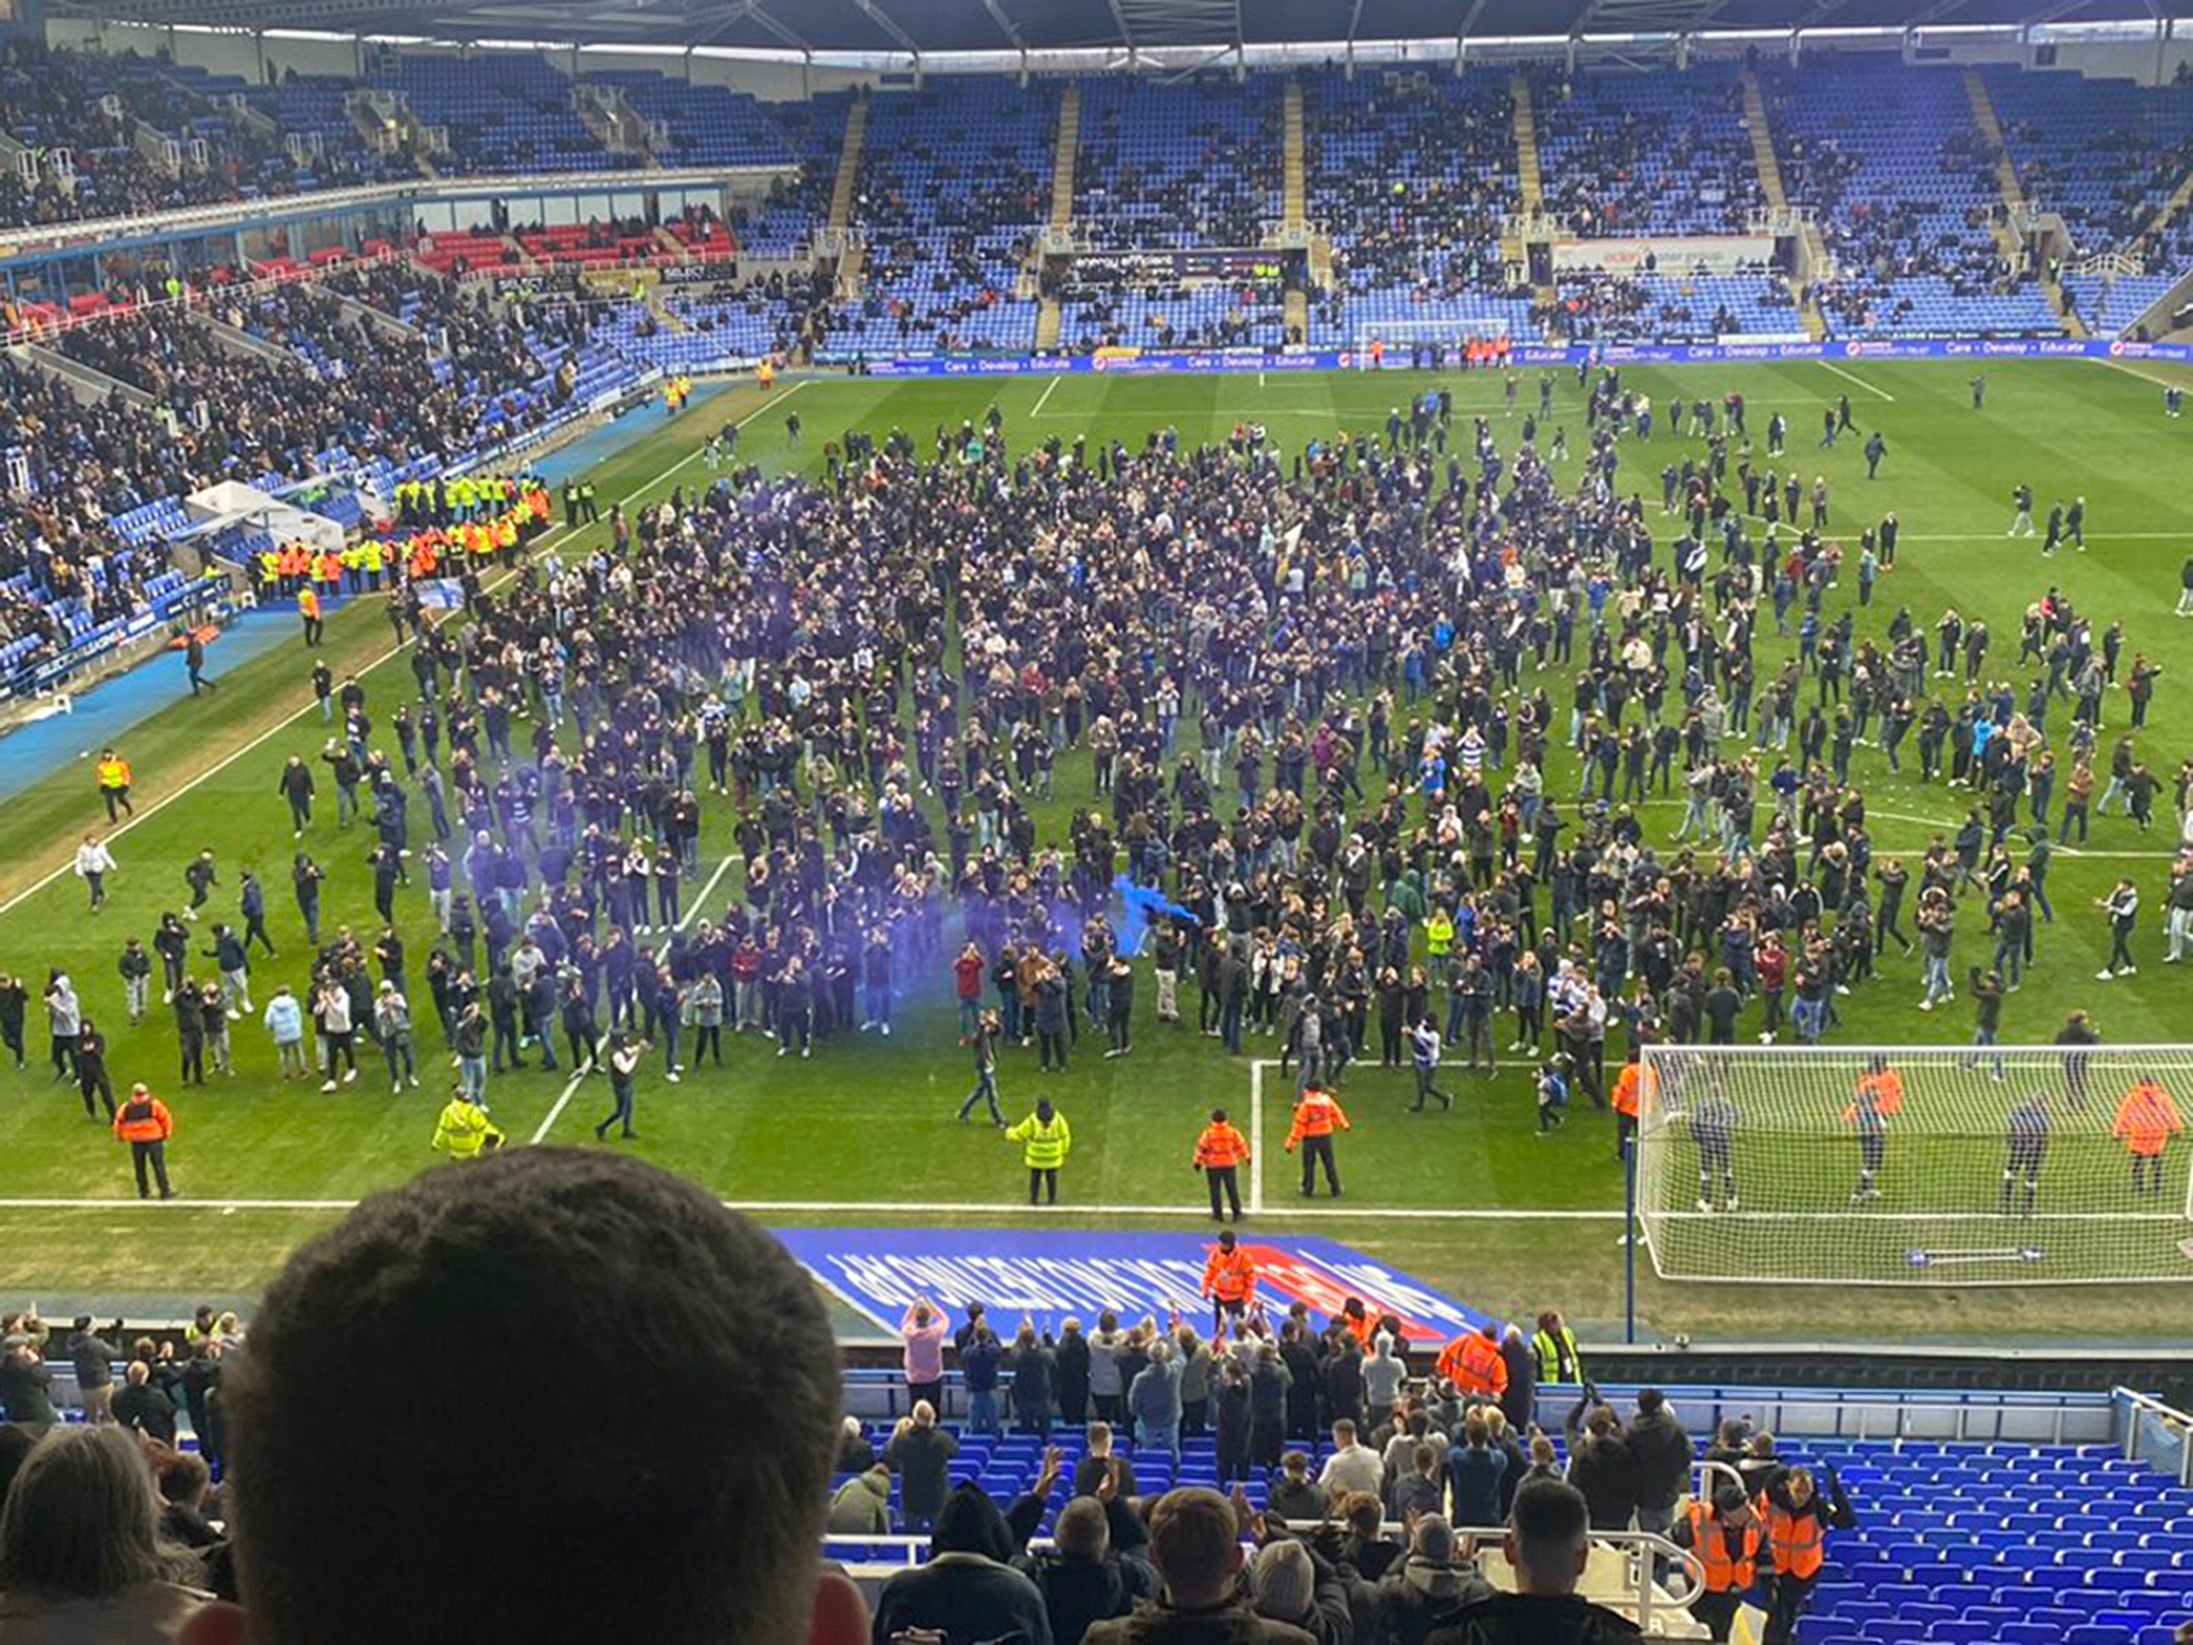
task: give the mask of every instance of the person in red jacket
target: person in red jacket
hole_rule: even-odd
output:
[[[981,993],[988,964],[979,944],[970,939],[955,960],[953,967],[960,1022],[959,1043],[962,1047],[968,1046],[979,1026]]]
[[[139,1198],[149,1199],[148,1169],[157,1182],[162,1201],[173,1197],[165,1162],[165,1145],[174,1132],[170,1110],[141,1083],[134,1085],[129,1099],[115,1112],[112,1128],[115,1139],[130,1144]]]

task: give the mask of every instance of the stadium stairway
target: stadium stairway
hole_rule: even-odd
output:
[[[857,197],[859,167],[870,105],[864,96],[853,101],[849,109],[833,183],[828,225],[835,242],[841,247],[836,273],[836,287],[840,301],[853,301],[859,294],[865,263],[863,247],[849,232]]]
[[[1283,149],[1282,193],[1284,230],[1291,236],[1307,235],[1306,124],[1303,89],[1298,75],[1290,75],[1284,85],[1282,111]],[[1285,295],[1284,319],[1288,338],[1306,340],[1308,324],[1308,293],[1291,285]]]
[[[1984,76],[1977,67],[1964,70],[1964,81],[1976,128],[1988,152],[1994,156],[1994,171],[2005,217],[1991,222],[1992,231],[2004,257],[2014,269],[2023,265],[2025,254],[2022,238],[2015,224],[2024,217],[2027,202]],[[2089,334],[2086,325],[2067,305],[2062,283],[2043,267],[2037,273],[2046,296],[2070,335],[2083,339]]]
[[[1049,228],[1059,235],[1071,230],[1080,132],[1081,90],[1078,81],[1068,80],[1061,95],[1054,149],[1049,218]],[[1036,325],[1036,348],[1048,350],[1056,348],[1061,334],[1063,313],[1061,303],[1054,295],[1041,296]],[[1045,256],[1039,245],[1033,253],[1034,270],[1040,278]]]
[[[1748,64],[1740,70],[1746,126],[1761,187],[1770,211],[1779,214],[1787,211],[1789,202],[1774,142],[1768,109],[1756,74]],[[1806,220],[1800,229],[1804,268],[1808,274],[1805,297],[1798,312],[1807,337],[1818,342],[1826,336],[1826,324],[1810,294],[1811,274],[1825,267],[1826,253],[1816,224]]]
[[[1518,180],[1523,210],[1528,215],[1535,215],[1543,209],[1542,175],[1532,91],[1528,78],[1519,73],[1511,80],[1511,98],[1518,167]]]

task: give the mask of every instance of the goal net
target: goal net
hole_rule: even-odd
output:
[[[1375,355],[1374,343],[1382,345],[1383,363],[1389,367],[1408,365],[1414,352],[1444,349],[1449,365],[1457,363],[1456,356],[1467,352],[1468,345],[1495,343],[1510,336],[1511,328],[1505,319],[1482,318],[1417,319],[1394,321],[1359,321],[1354,329],[1354,358],[1358,368],[1371,369]]]
[[[1951,1048],[1647,1047],[1636,1155],[1637,1217],[1655,1270],[1664,1279],[1838,1284],[2017,1285],[2193,1280],[2193,1046]]]

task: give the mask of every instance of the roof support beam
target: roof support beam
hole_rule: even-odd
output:
[[[988,14],[1014,49],[1025,55],[1027,49],[1024,38],[1005,10],[1000,0],[983,0]]]
[[[922,54],[916,42],[872,0],[855,0],[856,7],[914,59],[917,75]]]
[[[1137,46],[1127,20],[1121,0],[1108,0],[1109,7],[1122,42],[1128,54],[1130,68],[1133,64],[1137,53]]]

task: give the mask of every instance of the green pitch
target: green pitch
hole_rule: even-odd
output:
[[[183,862],[211,845],[223,872],[212,915],[232,917],[238,872],[253,865],[266,881],[279,960],[255,962],[254,1000],[304,977],[304,933],[288,893],[289,821],[274,780],[284,757],[322,746],[302,648],[292,644],[226,674],[218,694],[177,704],[127,737],[143,819],[112,842],[121,867],[96,918],[64,864],[100,813],[85,764],[58,772],[0,813],[0,964],[31,982],[30,1068],[0,1075],[0,1283],[11,1296],[165,1299],[248,1292],[350,1199],[440,1165],[427,1144],[448,1085],[446,1057],[427,1055],[422,1090],[392,1096],[377,1058],[337,1095],[277,1081],[273,1048],[256,1020],[234,1024],[236,1075],[178,1093],[173,1023],[157,1000],[142,1026],[124,1025],[116,954],[184,901]],[[1755,440],[1780,409],[1802,477],[1828,476],[1835,534],[1854,545],[1826,615],[1856,601],[1855,530],[1893,508],[1903,521],[1902,551],[1858,629],[1877,634],[1900,604],[1925,628],[1952,602],[1992,627],[1991,675],[2012,677],[2021,610],[2053,583],[2165,667],[2142,754],[2160,776],[2178,768],[2193,672],[2193,623],[2173,617],[2180,564],[2193,546],[2193,425],[2163,418],[2160,367],[1992,365],[1985,413],[1968,409],[1968,367],[1855,363],[1631,370],[1653,401],[1744,392]],[[1278,1056],[1268,1039],[1233,1060],[1192,1025],[1159,1026],[1144,982],[1132,1057],[1106,1062],[1086,1025],[1064,1077],[1038,1077],[1032,1051],[1007,1051],[1001,1091],[1015,1117],[1047,1094],[1074,1124],[1059,1216],[1085,1225],[1207,1227],[1188,1151],[1206,1110],[1224,1104],[1245,1124],[1262,1082],[1261,1220],[1350,1241],[1494,1311],[1560,1307],[1602,1331],[1621,1319],[1624,1270],[1612,1120],[1584,1106],[1557,1135],[1539,1138],[1524,1066],[1487,1078],[1449,1070],[1453,1114],[1409,1116],[1409,1075],[1358,1066],[1343,1096],[1356,1128],[1339,1143],[1348,1198],[1305,1210],[1281,1142],[1293,1085],[1255,1062]],[[1017,1149],[952,1115],[970,1083],[944,965],[912,980],[892,1037],[837,1038],[801,1062],[755,1036],[731,1039],[725,1063],[666,1084],[653,1057],[638,1083],[638,1151],[779,1222],[1029,1225]],[[1009,441],[1141,439],[1169,424],[1184,443],[1224,439],[1239,420],[1261,419],[1284,449],[1339,429],[1381,431],[1386,411],[1424,378],[1245,376],[1171,379],[1066,377],[975,383],[804,382],[765,398],[741,386],[668,423],[642,412],[633,444],[594,474],[605,503],[705,481],[698,443],[728,418],[747,417],[741,455],[771,468],[821,465],[824,442],[849,426],[908,429],[925,451],[935,428],[1002,407]],[[2162,963],[2159,921],[2173,823],[2165,803],[2156,834],[2101,818],[2086,851],[2057,856],[2037,963],[2004,1014],[2006,1041],[2045,1041],[2077,1005],[2116,1043],[2185,1040],[2193,983]],[[1640,1275],[1642,1334],[1734,1337],[2182,1336],[2193,1321],[2193,1288],[2161,1284],[2092,1290],[1821,1292],[1788,1311],[1750,1286],[1664,1285]],[[51,965],[64,965],[106,1031],[116,1082],[147,1079],[176,1109],[175,1207],[138,1209],[123,1152],[47,1069],[37,990]],[[515,1139],[588,1145],[607,1082],[564,1072],[500,1075],[489,1086],[495,1120]],[[1841,1001],[1840,1044],[1967,1039],[1969,1004],[1921,1015],[1917,963],[1890,955],[1882,978]],[[1855,758],[1880,851],[1913,854],[1963,817],[1962,797],[1889,775],[1877,749]],[[377,721],[413,683],[373,600],[347,606],[329,625],[330,666],[363,669]],[[330,869],[323,923],[372,927],[367,828],[336,829],[331,793],[304,844]],[[2091,551],[2041,559],[2036,542],[2005,543],[2010,487],[2022,481],[2048,501],[2085,495]],[[2139,976],[2096,983],[2108,936],[2093,903],[2123,872],[2143,888]],[[1657,501],[1660,464],[1697,447],[1661,423],[1651,445],[1624,444],[1622,482],[1643,494],[1663,544],[1674,534]],[[399,894],[422,1052],[440,1045],[418,972],[434,937],[423,885]],[[737,877],[728,801],[708,806],[703,877],[724,870],[701,914],[719,914]],[[1453,378],[1458,439],[1481,411],[1512,449],[1497,377]],[[1040,837],[1061,839],[1067,809],[1092,798],[1086,752],[1064,758]],[[1815,452],[1821,410],[1846,392],[1861,434]],[[1982,920],[1968,902],[1952,972],[1988,958]],[[1580,394],[1561,374],[1554,420],[1584,449]],[[1890,444],[1880,479],[1868,483],[1859,446],[1877,426]],[[1574,793],[1574,765],[1562,749],[1547,772],[1549,794]],[[1681,811],[1659,801],[1645,815],[1663,849]],[[788,451],[782,413],[796,405],[807,427],[802,449]],[[2129,713],[2120,691],[2105,704],[2104,750]],[[599,527],[549,539],[568,551],[600,540]],[[1763,623],[1761,678],[1783,646]]]

